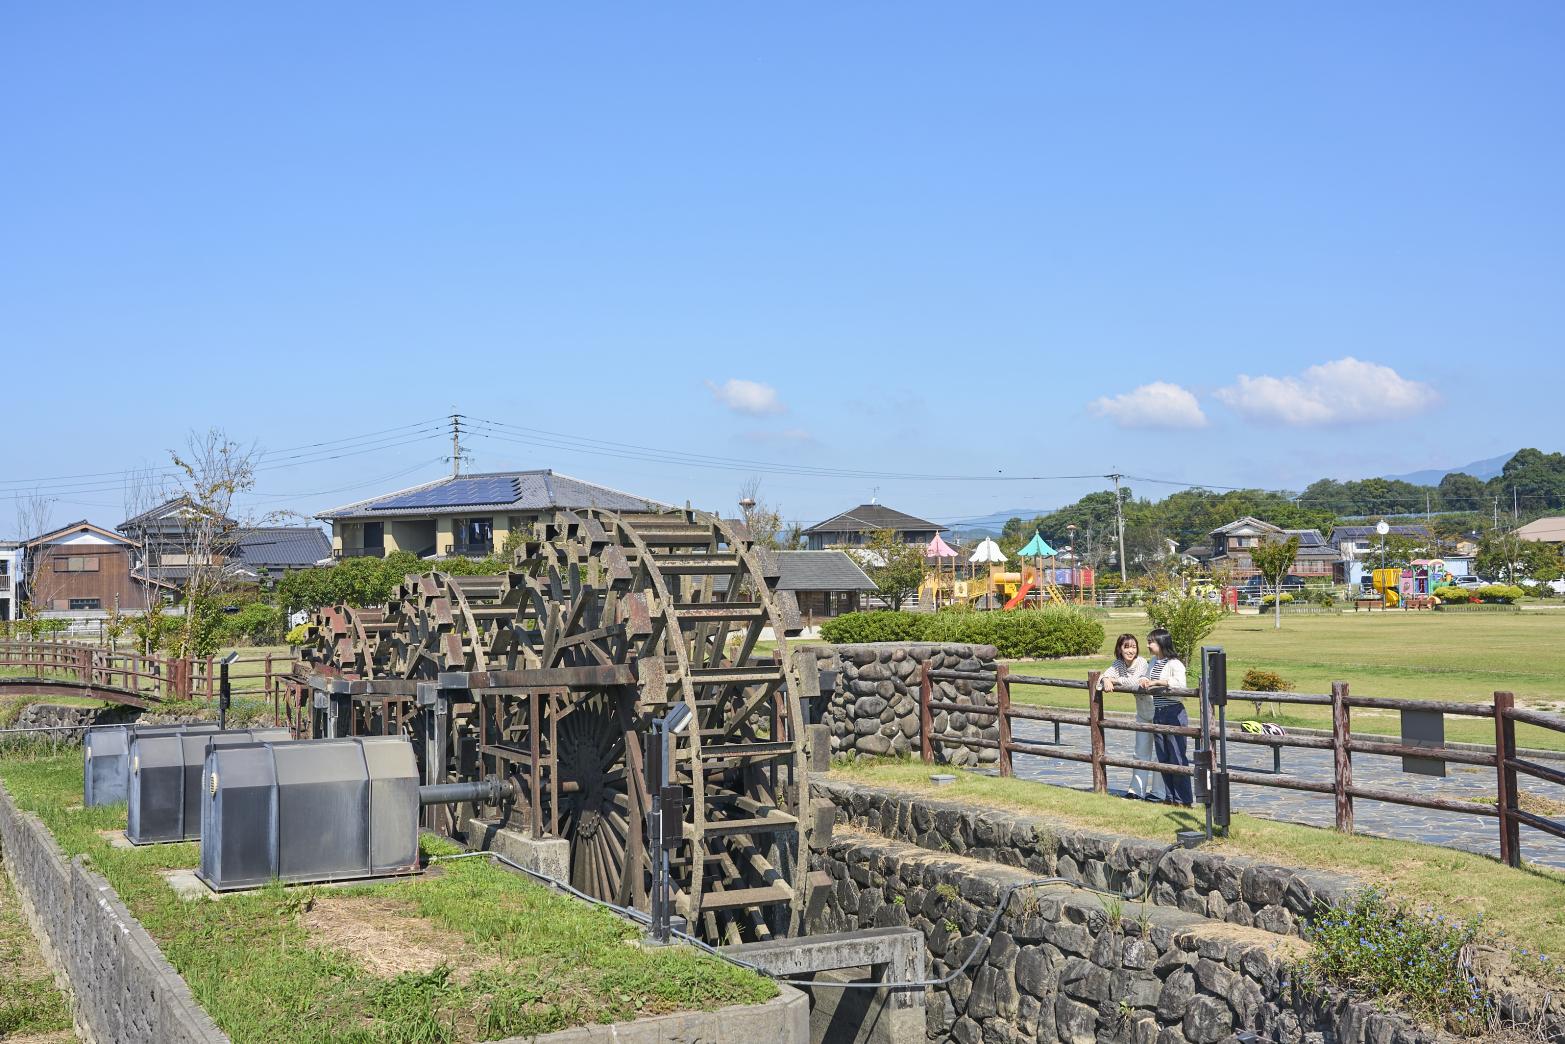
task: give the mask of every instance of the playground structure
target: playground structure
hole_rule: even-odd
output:
[[[1406,567],[1388,567],[1374,569],[1371,576],[1371,586],[1380,596],[1385,608],[1396,608],[1415,598],[1421,599],[1428,598],[1436,588],[1449,581],[1450,575],[1443,560],[1437,559],[1415,559]]]

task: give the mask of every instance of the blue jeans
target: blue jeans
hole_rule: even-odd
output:
[[[1158,761],[1163,764],[1185,766],[1189,764],[1187,749],[1187,736],[1155,734],[1155,746]],[[1163,772],[1163,778],[1168,795],[1173,801],[1186,805],[1191,804],[1193,799],[1192,781],[1189,775]],[[1157,706],[1154,713],[1154,724],[1188,726],[1189,720],[1183,705],[1175,706]]]

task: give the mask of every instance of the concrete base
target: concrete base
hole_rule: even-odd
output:
[[[925,978],[926,950],[923,935],[915,929],[890,927],[851,932],[827,934],[724,947],[722,953],[757,966],[773,976],[792,979],[815,977],[818,981],[886,983],[882,989],[799,986],[812,997],[811,1039],[814,1044],[892,1044],[923,1039],[926,1031],[924,986],[898,988],[896,984],[918,982]],[[866,973],[852,974],[849,969],[866,969]]]
[[[521,830],[508,828],[495,821],[466,816],[461,824],[470,850],[478,851],[492,851],[509,859],[531,871],[568,883],[570,877],[570,843],[564,839],[535,839],[528,836]]]
[[[101,830],[96,833],[107,842],[111,848],[120,849],[131,849],[136,847],[125,835],[122,830]]]
[[[160,872],[168,885],[180,898],[188,901],[202,899],[217,900],[253,893],[260,886],[222,891],[213,890],[199,875],[195,868],[177,868]],[[331,881],[289,882],[283,883],[286,888],[343,888],[422,879],[441,875],[445,872],[438,864],[424,868],[416,874],[405,874],[361,877]]]

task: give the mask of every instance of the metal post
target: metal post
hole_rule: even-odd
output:
[[[239,652],[235,651],[225,656],[219,663],[220,676],[218,706],[219,727],[220,731],[226,730],[226,717],[231,705],[230,665],[237,657]]]
[[[1231,818],[1231,798],[1226,739],[1226,714],[1227,692],[1226,655],[1222,647],[1202,647],[1202,682],[1203,702],[1215,707],[1217,711],[1216,753],[1216,766],[1211,775],[1212,802],[1209,808],[1213,822],[1221,836],[1227,836]]]
[[[675,749],[675,736],[688,726],[693,716],[686,704],[674,704],[666,716],[652,719],[646,770],[651,807],[648,812],[648,827],[653,857],[653,878],[649,901],[651,920],[647,940],[653,945],[665,945],[670,942],[675,925],[671,905],[671,854],[682,838],[684,801],[681,789],[671,783]]]

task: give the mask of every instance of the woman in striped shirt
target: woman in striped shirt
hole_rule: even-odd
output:
[[[1139,644],[1135,635],[1127,633],[1120,635],[1115,644],[1116,660],[1102,675],[1101,686],[1105,692],[1119,690],[1134,693],[1136,701],[1136,717],[1139,722],[1152,723],[1154,714],[1153,695],[1137,691],[1138,683],[1146,676],[1147,663],[1139,654]],[[1124,798],[1165,801],[1166,791],[1160,773],[1147,769],[1134,769],[1129,786]],[[1135,742],[1135,756],[1138,761],[1156,761],[1154,737],[1151,733],[1137,732]]]
[[[1170,694],[1168,689],[1182,689],[1187,686],[1186,667],[1179,658],[1170,633],[1166,629],[1158,628],[1148,634],[1148,651],[1151,656],[1146,675],[1138,684],[1139,689],[1153,693],[1154,719],[1155,724],[1188,726],[1189,720],[1181,697]],[[1188,766],[1187,737],[1160,733],[1155,735],[1155,746],[1158,762],[1169,765]],[[1171,802],[1190,808],[1193,800],[1191,777],[1185,774],[1164,772],[1163,779]]]

